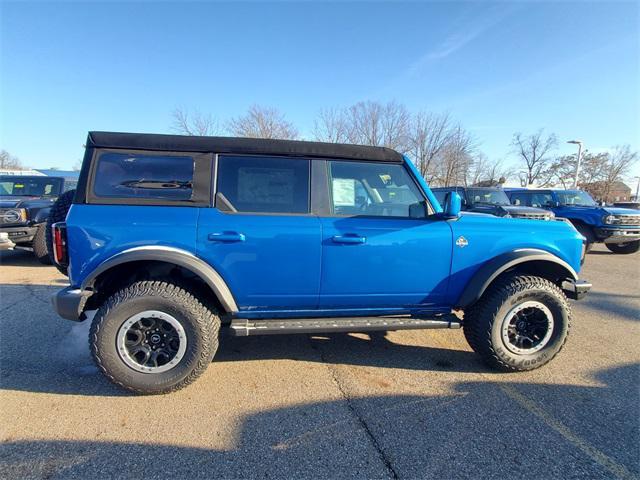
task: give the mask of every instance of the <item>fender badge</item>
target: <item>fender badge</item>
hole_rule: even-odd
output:
[[[462,236],[461,236],[457,238],[456,242],[455,242],[458,247],[463,248],[468,245],[468,242],[466,238]]]

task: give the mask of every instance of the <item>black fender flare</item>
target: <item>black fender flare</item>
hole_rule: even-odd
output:
[[[575,270],[566,262],[560,258],[546,251],[537,249],[518,249],[497,256],[484,263],[476,272],[466,286],[458,300],[455,304],[457,308],[464,308],[469,306],[476,302],[482,295],[493,281],[500,275],[506,271],[516,266],[532,262],[546,263],[565,279],[573,281],[578,281],[578,276]]]
[[[35,215],[33,219],[34,224],[38,224],[45,223],[46,222],[48,218],[50,213],[51,207],[43,207],[45,208],[40,208]]]
[[[238,308],[234,298],[228,286],[220,274],[207,263],[186,250],[164,246],[141,246],[128,249],[116,254],[99,264],[83,281],[80,290],[84,291],[92,288],[95,281],[98,276],[116,266],[135,261],[158,261],[175,264],[190,271],[199,277],[209,286],[227,313],[238,313]]]

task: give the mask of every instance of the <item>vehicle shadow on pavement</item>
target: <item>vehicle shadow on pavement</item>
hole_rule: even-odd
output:
[[[635,478],[640,471],[637,455],[638,423],[628,415],[638,410],[638,394],[625,395],[637,377],[638,365],[628,365],[601,372],[595,377],[602,384],[597,386],[479,382],[458,383],[451,394],[439,396],[419,395],[399,395],[364,397],[296,405],[255,413],[239,419],[237,429],[223,449],[200,448],[167,444],[72,440],[8,441],[0,447],[0,477],[9,478],[345,478],[504,478],[506,471],[509,478],[609,478],[616,476]],[[145,437],[181,441],[164,421],[147,431]]]
[[[359,334],[283,335],[244,337],[235,337],[223,334],[218,352],[214,360],[216,362],[287,359],[311,362],[415,370],[431,370],[455,372],[484,372],[489,371],[480,361],[476,354],[469,350],[457,350],[453,348],[442,348],[434,346],[410,345],[395,343],[389,339],[385,332],[372,332],[368,334]],[[463,335],[460,329],[451,335]]]
[[[15,250],[0,251],[0,266],[9,266],[32,267],[45,267],[55,268],[50,265],[46,265],[39,262],[32,251],[17,249]]]
[[[638,307],[638,301],[640,295],[624,294],[619,294],[607,292],[595,291],[593,289],[581,303],[581,307],[586,307],[594,309],[610,316],[614,315],[622,317],[626,320],[635,321],[640,321],[640,310]]]

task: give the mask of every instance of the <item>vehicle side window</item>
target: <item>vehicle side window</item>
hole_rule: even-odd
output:
[[[330,191],[332,202],[333,213],[337,215],[354,215],[404,217],[412,218],[419,217],[424,217],[423,196],[411,177],[402,165],[396,164],[365,162],[330,161]]]
[[[444,205],[445,198],[447,194],[450,191],[438,190],[437,191],[433,191],[434,196],[435,196],[440,204],[440,205]]]
[[[525,193],[513,193],[510,197],[511,202],[513,205],[522,206],[528,206],[529,204],[528,199],[529,201],[529,195]]]
[[[539,208],[553,206],[553,196],[549,193],[532,193],[531,195],[530,206]]]
[[[166,154],[151,154],[102,152],[98,158],[93,189],[93,193],[98,197],[174,200],[190,200],[192,196],[194,171],[194,158],[190,156],[182,156]]]
[[[299,214],[309,213],[310,205],[309,198],[310,160],[260,156],[229,156],[219,156],[217,170],[217,180],[216,207],[224,211],[254,213]]]

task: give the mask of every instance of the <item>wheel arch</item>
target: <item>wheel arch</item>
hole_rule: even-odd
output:
[[[187,251],[173,247],[161,246],[141,246],[125,250],[112,256],[100,264],[85,278],[80,287],[82,291],[93,289],[100,280],[114,273],[125,270],[129,267],[138,268],[142,265],[149,265],[175,267],[189,272],[199,278],[208,288],[224,311],[228,313],[236,313],[238,308],[231,291],[224,280],[216,270],[204,261]]]
[[[456,303],[457,308],[466,308],[479,300],[490,285],[503,274],[513,271],[544,277],[560,286],[564,280],[577,281],[578,276],[575,270],[566,262],[560,258],[544,250],[532,249],[519,249],[499,255],[484,263],[473,276],[466,286]]]

